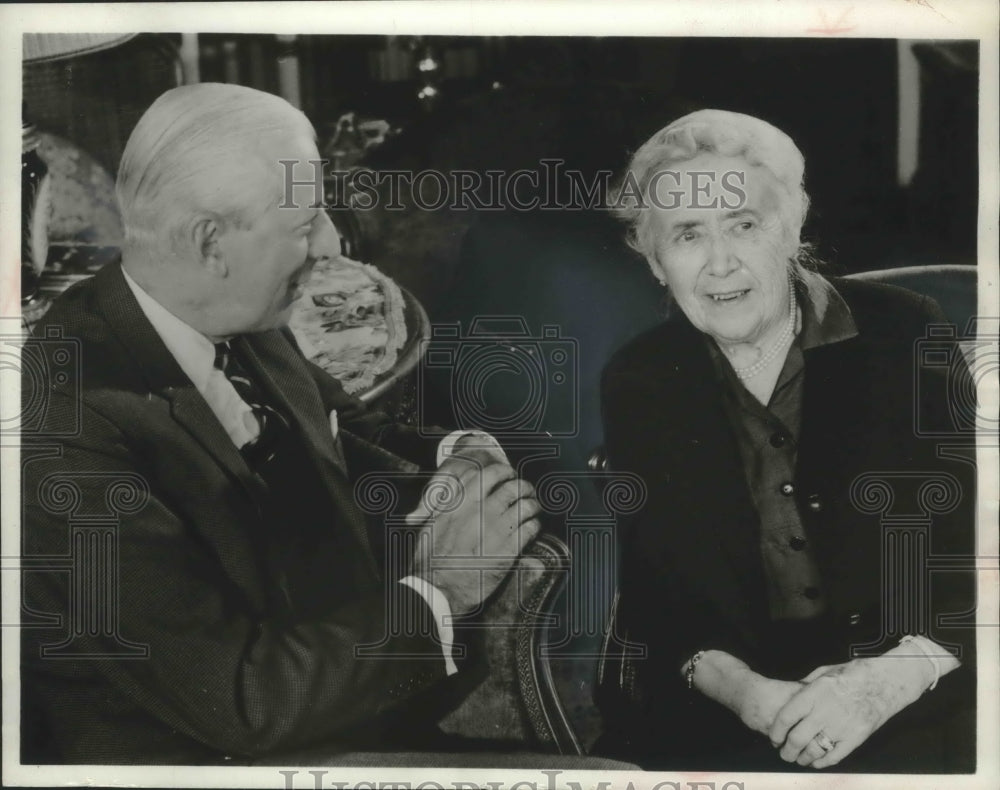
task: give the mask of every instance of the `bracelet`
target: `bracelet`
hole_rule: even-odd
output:
[[[694,676],[696,665],[704,655],[704,651],[700,650],[693,655],[689,661],[685,674],[688,689],[693,689]]]
[[[907,635],[900,639],[899,644],[911,643],[917,647],[932,664],[934,668],[934,677],[933,681],[927,690],[933,690],[937,685],[940,678],[940,667],[936,657],[930,652],[922,640],[912,635]]]

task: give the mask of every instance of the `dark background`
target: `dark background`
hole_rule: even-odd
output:
[[[757,115],[787,132],[804,152],[812,207],[805,234],[825,261],[846,272],[922,263],[976,263],[978,48],[974,42],[919,43],[914,50],[920,63],[921,94],[919,171],[909,186],[897,182],[897,43],[887,39],[604,38],[300,36],[291,44],[270,35],[200,35],[202,81],[233,81],[278,92],[277,60],[292,53],[300,60],[302,107],[319,131],[321,152],[342,112],[386,120],[401,132],[367,157],[364,164],[386,168],[538,168],[540,158],[558,157],[587,174],[604,168],[619,173],[633,150],[668,121],[697,108],[714,107]],[[66,137],[97,158],[113,174],[130,129],[155,96],[174,83],[173,66],[164,53],[179,36],[142,36],[117,48],[64,61],[25,66],[25,97],[31,117],[42,129]],[[461,261],[461,244],[469,228],[485,219],[472,213],[443,211],[416,217],[406,212],[364,218],[367,257],[420,296],[432,314],[445,302]],[[517,218],[565,229],[566,223],[604,227],[612,240],[621,236],[618,228],[599,212],[546,212],[547,217]],[[417,92],[429,82],[439,91],[433,101],[421,101]],[[437,68],[422,73],[416,64],[429,57]]]

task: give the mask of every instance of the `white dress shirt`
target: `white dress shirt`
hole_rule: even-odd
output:
[[[215,346],[208,338],[174,315],[153,298],[123,269],[124,278],[143,312],[182,370],[192,382],[237,447],[241,448],[259,435],[259,425],[249,405],[242,400],[229,380],[215,365]],[[451,608],[445,595],[435,586],[421,577],[408,576],[399,580],[418,593],[430,607],[437,626],[448,675],[456,673],[457,667],[452,656],[454,640]],[[456,431],[444,438],[438,448],[438,465],[449,454],[456,441],[467,431]],[[331,432],[336,440],[336,411],[330,414]]]

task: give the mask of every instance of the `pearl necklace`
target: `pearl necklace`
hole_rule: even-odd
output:
[[[779,353],[789,345],[794,335],[797,313],[797,305],[790,281],[789,295],[790,301],[789,315],[781,332],[772,345],[758,360],[749,366],[738,368],[734,367],[734,371],[739,379],[744,381],[754,377],[764,370]]]

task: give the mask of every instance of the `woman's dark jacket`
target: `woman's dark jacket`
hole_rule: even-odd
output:
[[[619,632],[648,647],[647,659],[635,661],[636,701],[605,686],[599,692],[606,732],[597,748],[651,768],[780,770],[785,766],[765,738],[746,729],[734,714],[685,686],[679,668],[697,650],[724,649],[768,677],[800,678],[817,666],[886,652],[906,633],[923,633],[958,654],[963,665],[874,735],[837,770],[922,771],[973,771],[975,682],[975,592],[971,558],[975,552],[975,466],[970,379],[958,345],[927,330],[945,320],[934,301],[893,286],[833,278],[829,279],[850,308],[859,333],[855,337],[806,351],[801,434],[794,485],[808,540],[814,549],[830,607],[823,622],[780,628],[770,621],[760,553],[760,526],[703,335],[681,316],[653,328],[620,350],[605,369],[601,392],[606,446],[611,469],[640,474],[648,487],[645,507],[619,525]]]

